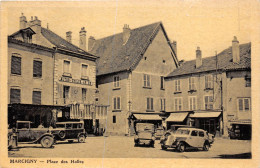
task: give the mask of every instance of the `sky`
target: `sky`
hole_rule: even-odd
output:
[[[116,1],[107,1],[91,1],[59,2],[48,2],[44,3],[36,2],[14,2],[6,9],[8,14],[8,34],[11,34],[19,29],[19,18],[23,12],[29,21],[32,16],[37,16],[42,22],[42,27],[47,27],[47,22],[52,31],[64,38],[67,31],[72,31],[72,43],[78,46],[79,40],[79,32],[81,27],[85,27],[87,34],[87,38],[92,35],[97,39],[101,38],[122,32],[124,24],[128,24],[131,29],[160,21],[162,22],[168,36],[171,41],[177,41],[177,54],[179,60],[190,60],[196,57],[195,51],[198,45],[202,51],[202,57],[215,56],[215,52],[220,52],[232,45],[233,36],[237,36],[240,44],[250,42],[252,38],[252,25],[254,4],[249,1],[231,0],[227,1],[223,0],[168,0],[146,1],[139,2],[135,0],[129,1],[124,0]]]

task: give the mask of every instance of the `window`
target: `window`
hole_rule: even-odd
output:
[[[246,77],[245,79],[246,83],[246,87],[251,87],[251,77]]]
[[[120,80],[119,76],[114,76],[114,88],[119,88],[120,86],[120,82],[119,82]]]
[[[161,98],[160,101],[161,107],[161,111],[165,111],[165,98]]]
[[[13,56],[12,55],[11,62],[11,74],[21,75],[21,57]]]
[[[159,78],[161,79],[160,88],[163,89],[165,88],[164,83],[164,77],[162,76]]]
[[[175,82],[175,92],[180,92],[181,91],[180,86],[180,80],[175,80],[174,84]]]
[[[12,88],[10,90],[10,104],[15,103],[20,103],[21,101],[21,96],[20,93],[21,95],[20,91],[21,93],[20,89]]]
[[[213,107],[213,96],[204,96],[205,102],[205,110],[210,110],[211,109],[212,111]]]
[[[190,97],[189,98],[189,110],[196,110],[196,97],[192,96]]]
[[[116,123],[116,116],[113,116],[113,123]]]
[[[182,98],[174,98],[174,110],[177,111],[181,111],[182,109]]]
[[[144,74],[144,87],[151,87],[151,76],[146,74]]]
[[[199,130],[199,135],[200,137],[204,137],[204,132],[200,131]]]
[[[154,110],[153,107],[153,98],[148,97],[147,100],[147,110],[149,111],[153,111]]]
[[[198,136],[198,131],[192,131],[191,134],[191,136]]]
[[[113,109],[116,110],[120,110],[121,108],[121,102],[120,97],[114,97],[113,100]]]
[[[36,77],[41,78],[42,76],[42,61],[34,60],[33,63],[33,77]]]
[[[196,90],[195,77],[190,77],[189,80],[189,90]]]
[[[205,87],[206,89],[213,88],[213,76],[211,75],[206,75],[205,78]]]
[[[64,74],[63,75],[67,76],[71,76],[70,71],[70,61],[64,60],[63,66],[63,70]]]
[[[32,103],[35,104],[41,104],[41,91],[33,91],[32,99]]]
[[[84,78],[88,77],[88,65],[82,64],[81,73],[81,77]]]
[[[87,89],[86,88],[82,88],[82,101],[85,102],[86,100],[86,95]]]
[[[250,102],[250,98],[239,98],[238,101],[239,111],[250,111],[251,110],[250,106],[251,106]]]
[[[69,97],[70,87],[68,86],[63,86],[63,97],[66,104],[66,100],[70,98]]]

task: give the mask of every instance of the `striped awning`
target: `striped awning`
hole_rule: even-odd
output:
[[[222,113],[220,112],[195,112],[195,113],[190,115],[191,118],[215,118],[220,117],[218,116]]]
[[[136,119],[139,120],[162,120],[162,118],[157,114],[133,114]]]
[[[166,120],[166,122],[183,122],[186,117],[187,117],[188,113],[189,112],[184,112],[180,113],[171,113],[170,115]]]

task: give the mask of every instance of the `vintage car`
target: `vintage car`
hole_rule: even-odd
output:
[[[211,145],[210,143],[210,139],[208,135],[207,131],[201,129],[195,128],[189,128],[181,127],[183,128],[179,128],[174,132],[167,136],[163,136],[161,139],[161,147],[164,151],[165,150],[168,148],[174,148],[178,150],[180,152],[184,152],[186,149],[187,148],[191,147],[196,148],[201,148],[206,151],[208,151]]]
[[[17,135],[17,141],[20,142],[28,142],[39,143],[45,148],[49,148],[53,146],[54,142],[54,136],[50,133],[48,128],[31,128],[31,123],[33,122],[27,121],[17,121],[16,123],[16,127],[13,131],[9,130],[8,131],[8,137],[10,138],[12,133]]]
[[[155,129],[155,137],[156,139],[160,139],[164,134],[164,129],[162,127],[158,127],[160,128]]]
[[[154,143],[156,138],[155,138],[154,134],[155,134],[154,124],[148,123],[137,123],[136,126],[136,134],[134,138],[135,146],[144,145],[148,145],[152,147],[154,147]]]
[[[87,136],[87,134],[85,131],[84,126],[84,122],[66,121],[68,122],[57,122],[56,124],[56,128],[54,128],[50,130],[52,134],[53,134],[55,138],[55,142],[58,140],[63,141],[68,140],[68,142],[73,142],[74,139],[77,139],[79,143],[84,143]]]

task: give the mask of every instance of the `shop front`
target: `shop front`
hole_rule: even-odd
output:
[[[252,127],[251,120],[249,119],[238,119],[240,120],[235,120],[231,122],[231,126],[232,126],[229,134],[231,139],[238,139],[251,140],[252,131]]]
[[[171,128],[171,125],[187,125],[189,124],[188,120],[189,121],[187,117],[189,114],[189,112],[172,112],[174,113],[170,113],[169,117],[165,120],[166,122],[166,128],[167,130]]]
[[[221,111],[195,111],[192,115],[191,113],[189,117],[190,119],[190,125],[196,127],[196,128],[200,128],[207,131],[208,132],[212,134],[217,136],[221,136],[222,134],[222,122]]]

